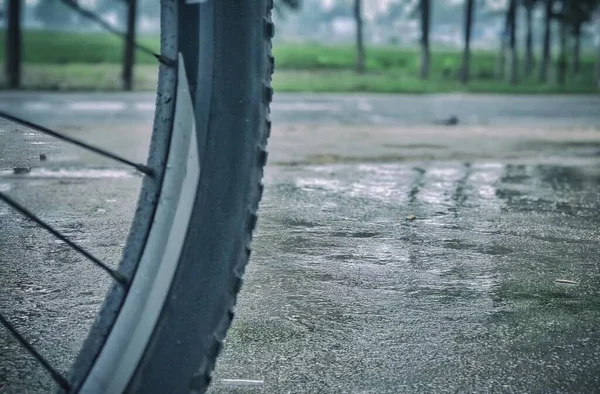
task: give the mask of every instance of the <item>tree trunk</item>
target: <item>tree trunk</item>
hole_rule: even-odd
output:
[[[510,27],[510,16],[509,12],[506,12],[505,17],[504,31],[502,32],[499,55],[498,57],[497,72],[498,79],[505,79],[506,61],[506,51],[508,44],[508,34]]]
[[[505,36],[504,38],[503,36],[502,38],[498,55],[498,59],[496,67],[497,68],[496,72],[498,80],[499,79],[504,79],[505,77],[506,54],[506,46],[507,48]]]
[[[551,30],[552,12],[552,8],[553,0],[546,0],[545,3],[544,28],[543,49],[542,58],[540,64],[539,76],[540,82],[544,83],[547,82],[548,76],[548,71],[550,66],[551,50]]]
[[[356,23],[356,38],[357,58],[356,69],[358,73],[365,73],[365,53],[363,37],[363,24],[361,8],[361,4],[362,0],[354,0],[354,16]]]
[[[580,59],[581,37],[581,23],[577,23],[574,27],[574,40],[575,38],[573,49],[572,65],[573,73],[577,76],[580,72]]]
[[[517,71],[518,69],[518,59],[516,43],[517,5],[516,0],[510,0],[508,13],[509,13],[510,28],[509,31],[509,56],[510,58],[508,79],[511,84],[516,84],[518,79]]]
[[[598,88],[600,88],[600,41],[599,39],[597,51],[596,70],[596,77]]]
[[[567,22],[564,17],[560,19],[559,40],[560,51],[559,56],[557,68],[557,81],[560,86],[564,85],[566,80],[567,56],[566,58],[567,35]]]
[[[527,25],[526,40],[526,48],[525,61],[524,72],[526,77],[530,77],[533,70],[533,28],[532,24],[533,4],[528,2],[526,9],[526,21]]]
[[[430,30],[430,0],[420,0],[421,24],[421,60],[420,75],[421,79],[428,79],[429,74],[430,62],[429,34]]]
[[[123,63],[122,80],[122,88],[127,91],[131,91],[133,87],[133,69],[135,61],[135,46],[136,24],[137,0],[127,0],[127,28],[124,49]]]
[[[464,85],[469,81],[470,59],[470,46],[472,26],[473,21],[474,5],[474,0],[466,0],[465,7],[465,13],[464,36],[464,46],[462,63],[461,72],[461,81]]]
[[[6,44],[6,53],[5,68],[7,87],[11,89],[18,89],[21,85],[21,58],[22,54],[21,49],[21,0],[8,0],[7,5],[7,21]]]

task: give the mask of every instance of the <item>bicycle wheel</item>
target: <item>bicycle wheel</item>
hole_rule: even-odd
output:
[[[204,392],[208,387],[212,370],[233,317],[233,309],[242,281],[242,275],[249,258],[251,235],[257,220],[256,212],[262,192],[262,174],[266,159],[266,140],[270,131],[269,104],[272,98],[270,83],[274,62],[271,56],[271,38],[275,32],[271,20],[272,0],[205,0],[161,0],[161,60],[154,126],[148,164],[154,174],[144,179],[138,205],[119,271],[130,283],[125,286],[114,283],[69,375],[70,392],[101,393],[135,392],[146,393]]]

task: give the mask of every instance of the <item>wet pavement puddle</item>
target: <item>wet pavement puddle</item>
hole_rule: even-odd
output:
[[[0,179],[12,180],[31,179],[67,179],[71,178],[88,179],[117,178],[127,178],[135,176],[137,172],[119,169],[105,169],[83,168],[39,168],[20,167],[10,170],[0,170]]]
[[[269,167],[265,175],[265,192],[253,254],[234,322],[215,379],[260,381],[260,392],[432,392],[483,392],[499,388],[520,392],[590,391],[598,387],[600,360],[600,263],[597,258],[600,240],[600,162],[590,160],[582,165],[528,164],[490,162],[388,163]],[[20,239],[26,246],[20,256],[44,267],[40,277],[21,274],[20,283],[7,285],[18,299],[11,312],[30,335],[43,337],[46,330],[62,332],[56,348],[73,346],[85,332],[82,322],[90,323],[103,296],[97,274],[69,254],[65,245],[50,242],[47,237],[38,247],[35,237]],[[116,193],[111,188],[131,183],[132,173],[124,170],[33,169],[29,175],[0,174],[0,186],[16,184],[14,192],[25,193],[23,186],[32,180],[83,179],[73,197],[55,196],[53,211],[44,214],[72,237],[117,262],[127,231],[127,222],[113,222],[133,214],[134,203],[124,208],[123,201],[136,200],[135,187]],[[76,194],[88,190],[98,194],[81,205],[74,204]],[[66,284],[76,279],[86,284],[65,292]],[[0,253],[15,239],[0,238]],[[69,328],[67,321],[75,316],[81,325]],[[74,206],[82,212],[65,215],[63,211]],[[215,385],[212,392],[228,391],[224,385]],[[6,265],[1,270],[18,271],[21,267]],[[56,355],[66,366],[71,356]],[[61,309],[68,309],[67,317],[59,318]],[[17,228],[26,229],[27,223],[17,222]],[[31,315],[21,313],[31,306]]]

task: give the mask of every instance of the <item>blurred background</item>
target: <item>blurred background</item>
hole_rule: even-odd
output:
[[[213,393],[242,392],[226,385],[237,379],[260,382],[245,392],[316,393],[598,392],[600,381],[600,267],[598,256],[600,225],[600,0],[275,0],[275,72],[269,159],[252,260],[214,380]],[[137,162],[145,162],[152,130],[159,46],[159,0],[0,0],[0,108]],[[0,188],[103,261],[116,268],[133,218],[142,177],[134,170],[18,124],[0,118]],[[0,310],[59,371],[67,374],[111,282],[80,255],[5,205],[0,203]],[[5,330],[0,329],[0,393],[52,393],[53,381]]]
[[[600,381],[600,265],[597,257],[600,223],[600,0],[275,0],[275,69],[269,161],[252,258],[211,393],[240,393],[235,380],[258,382],[243,393],[329,393],[598,392]],[[159,0],[0,0],[0,111],[18,115],[137,162],[145,162],[152,130],[158,67],[154,53],[159,52]],[[111,267],[118,265],[134,213],[142,177],[134,170],[18,124],[0,118],[0,188]],[[55,368],[66,375],[112,282],[81,256],[21,215],[0,203],[0,310]],[[5,330],[0,329],[0,393],[52,393],[53,380]]]
[[[482,92],[568,92],[587,93],[598,92],[600,87],[600,0],[276,0],[276,23],[275,54],[278,64],[273,86],[279,91],[300,92],[371,92],[404,93],[467,91]],[[1,88],[59,90],[154,90],[156,85],[156,62],[152,55],[134,49],[134,40],[158,53],[159,9],[157,0],[2,0],[0,24],[4,45],[0,46],[0,56],[5,66],[0,81]],[[117,34],[130,38],[124,42]]]

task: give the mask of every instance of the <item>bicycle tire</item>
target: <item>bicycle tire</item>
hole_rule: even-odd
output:
[[[148,163],[154,174],[143,181],[136,211],[119,271],[133,281],[128,291],[115,284],[111,288],[95,322],[70,372],[71,392],[100,393],[155,393],[205,392],[228,329],[232,322],[235,303],[242,284],[242,276],[251,254],[250,244],[257,217],[258,204],[262,195],[263,168],[267,161],[266,144],[270,131],[269,105],[274,94],[270,84],[274,65],[271,49],[274,28],[271,20],[272,0],[161,0],[161,59],[154,123]]]

